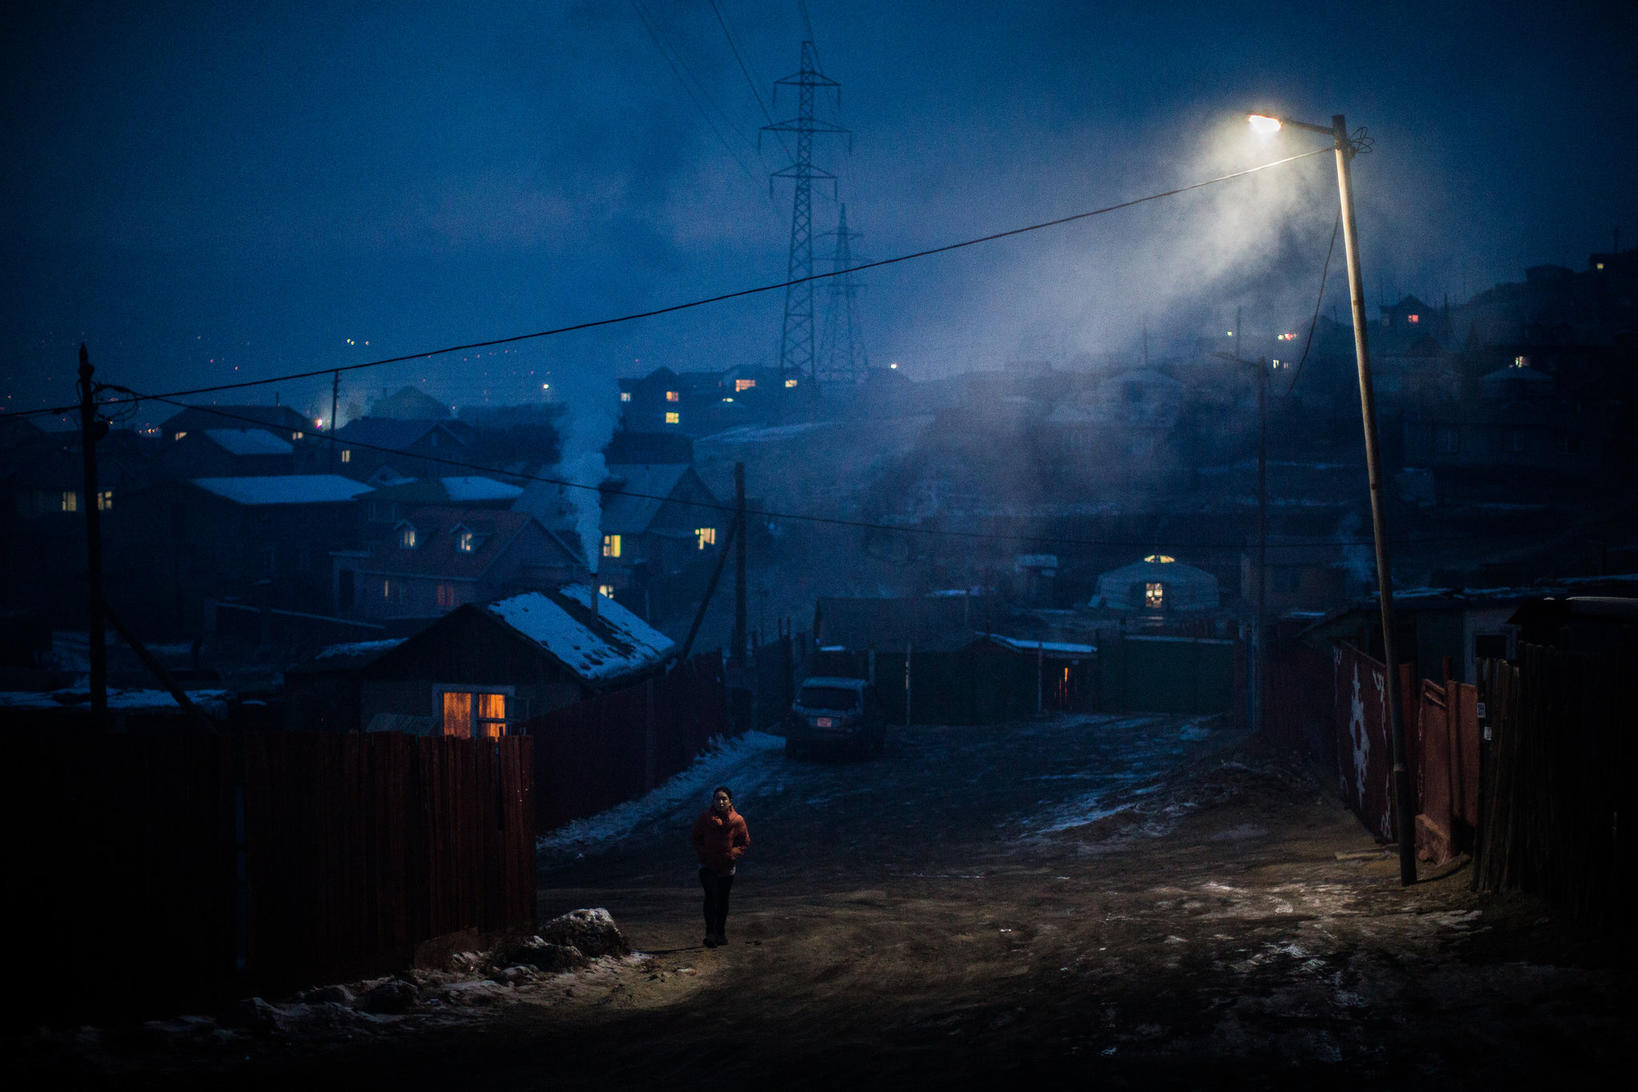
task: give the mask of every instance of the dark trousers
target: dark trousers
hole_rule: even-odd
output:
[[[699,878],[704,891],[704,918],[707,935],[724,936],[729,904],[730,891],[734,878],[732,874],[720,875],[708,867],[700,867]]]

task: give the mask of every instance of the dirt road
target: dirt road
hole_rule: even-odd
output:
[[[1046,1086],[1154,1087],[1498,1088],[1602,1072],[1634,1061],[1623,1004],[1625,976],[1594,944],[1566,934],[1529,900],[1477,900],[1460,863],[1404,889],[1394,855],[1378,847],[1324,784],[1228,731],[1174,717],[1066,718],[995,729],[920,729],[896,735],[886,757],[866,762],[790,761],[773,749],[751,753],[730,777],[754,843],[735,888],[727,948],[705,950],[685,830],[705,796],[649,818],[596,854],[543,860],[542,918],[578,907],[605,906],[643,956],[488,993],[482,1007],[451,1005],[398,1018],[225,1038],[213,1045],[110,1046],[86,1073],[128,1086],[507,1088],[797,1088],[939,1086],[1032,1079]]]

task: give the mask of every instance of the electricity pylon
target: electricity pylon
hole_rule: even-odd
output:
[[[856,302],[858,287],[849,271],[854,261],[850,241],[860,236],[848,230],[845,203],[840,206],[838,227],[834,234],[836,242],[832,263],[835,275],[828,280],[829,299],[824,333],[820,343],[818,383],[857,384],[867,379],[868,358],[863,349]]]
[[[803,41],[800,72],[775,82],[775,100],[780,85],[798,87],[799,101],[797,117],[763,127],[763,131],[796,133],[796,154],[794,162],[771,176],[770,189],[775,178],[791,178],[795,184],[787,277],[792,283],[787,288],[779,364],[782,384],[798,378],[815,383],[814,319],[812,273],[811,182],[815,178],[835,181],[835,176],[812,165],[812,146],[814,133],[841,134],[849,131],[830,122],[814,119],[815,88],[831,88],[839,100],[839,84],[820,73],[813,42]]]

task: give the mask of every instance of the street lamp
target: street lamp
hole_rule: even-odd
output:
[[[1268,115],[1252,114],[1247,117],[1255,132],[1270,134],[1286,127],[1331,136],[1335,147],[1341,218],[1343,227],[1372,513],[1373,534],[1378,578],[1385,677],[1383,697],[1389,713],[1394,820],[1398,831],[1401,884],[1408,885],[1416,880],[1412,796],[1406,756],[1405,730],[1398,692],[1398,669],[1393,630],[1393,602],[1376,421],[1350,169],[1351,161],[1358,149],[1348,132],[1344,115],[1333,115],[1331,126],[1316,125]]]

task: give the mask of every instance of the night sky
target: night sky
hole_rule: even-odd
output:
[[[598,3],[23,3],[5,14],[2,303],[6,411],[72,403],[77,345],[87,342],[99,379],[154,393],[309,371],[617,316],[784,280],[792,187],[768,176],[788,163],[752,88],[778,121],[796,114],[796,95],[771,83],[796,72],[807,27],[797,0],[608,0]],[[1588,252],[1638,242],[1634,131],[1638,131],[1638,14],[1620,4],[894,3],[808,0],[806,15],[824,72],[843,86],[815,112],[851,130],[852,138],[816,137],[814,162],[835,174],[860,257],[877,260],[1111,205],[1324,145],[1324,138],[1290,133],[1260,144],[1242,119],[1253,108],[1325,124],[1338,111],[1376,140],[1354,166],[1368,304],[1407,293],[1455,303],[1542,262],[1584,268]],[[1156,346],[1185,346],[1243,308],[1247,328],[1300,328],[1311,315],[1337,203],[1333,160],[1323,155],[1161,202],[860,275],[864,346],[874,364],[897,360],[911,377],[938,377],[1023,359],[1135,359],[1145,323]],[[451,405],[500,404],[610,390],[614,376],[777,362],[783,291],[664,317],[344,375],[343,404],[415,382]],[[328,413],[329,380],[309,378],[215,396],[225,402],[281,402]],[[838,202],[818,183],[813,204],[816,260],[830,254]],[[1324,306],[1347,317],[1340,244]],[[163,420],[173,409],[151,402],[134,422]]]

